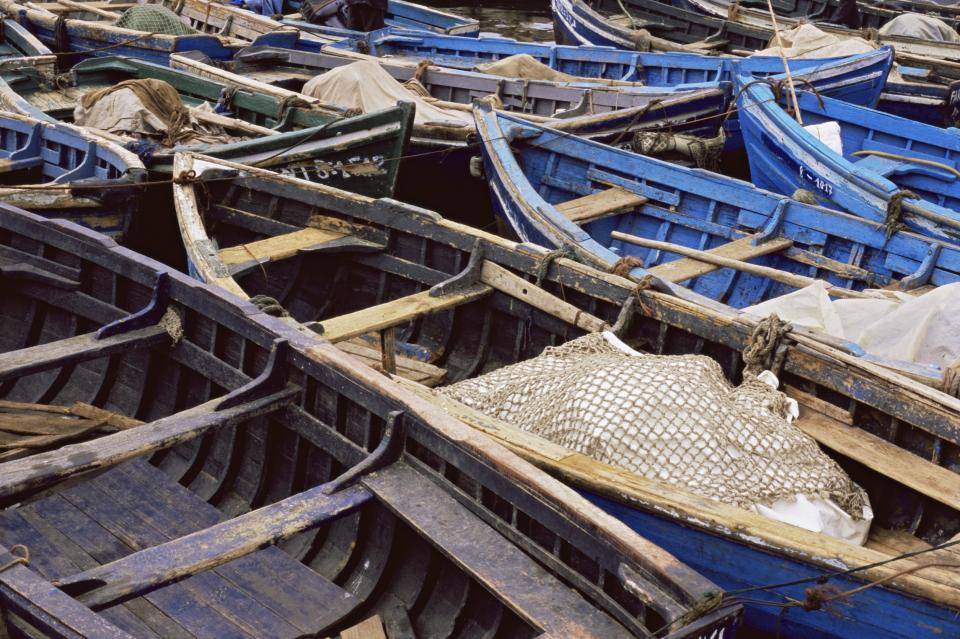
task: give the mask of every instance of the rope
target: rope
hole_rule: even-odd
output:
[[[750,336],[742,355],[745,366],[744,374],[756,375],[770,366],[773,354],[782,338],[790,331],[790,323],[782,320],[774,313],[766,318],[759,321]]]
[[[255,305],[261,311],[269,315],[282,318],[290,316],[288,312],[283,308],[279,301],[274,298],[264,295],[255,295],[248,300]]]
[[[633,256],[624,256],[620,258],[610,267],[609,272],[620,277],[627,278],[632,270],[638,267],[642,268],[644,265],[644,261],[640,258]]]
[[[538,264],[536,274],[536,286],[541,287],[543,282],[546,278],[547,274],[552,263],[559,258],[565,258],[578,261],[578,256],[571,246],[564,244],[564,245],[545,254]]]
[[[959,359],[951,365],[945,368],[943,374],[943,378],[941,386],[942,391],[954,397],[960,398],[960,359]]]
[[[0,573],[4,572],[9,569],[17,565],[22,564],[25,566],[29,566],[30,560],[30,555],[29,548],[23,544],[16,544],[9,549],[9,554],[14,558],[1,566],[0,564]],[[17,555],[14,551],[18,549],[22,550],[22,555]]]
[[[920,199],[915,193],[906,189],[901,189],[892,195],[887,205],[884,223],[886,240],[889,240],[895,233],[904,228],[902,221],[903,207],[903,198]]]

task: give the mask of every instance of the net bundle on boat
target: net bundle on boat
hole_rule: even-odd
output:
[[[706,355],[660,356],[636,353],[610,333],[594,333],[548,349],[535,358],[445,387],[437,391],[475,409],[579,453],[653,479],[681,486],[698,494],[857,543],[864,542],[872,515],[866,494],[818,446],[814,440],[789,423],[797,405],[763,379],[773,374],[746,375],[743,383],[735,388],[726,380],[718,364]]]
[[[131,7],[123,11],[123,12],[114,24],[116,26],[146,33],[170,35],[190,35],[198,32],[183,22],[178,15],[168,8],[160,5],[145,4]]]
[[[81,99],[74,111],[74,122],[78,125],[98,129],[119,135],[147,138],[168,147],[183,144],[228,142],[234,139],[219,125],[198,121],[183,103],[179,94],[173,86],[161,80],[150,78],[127,80],[112,86],[88,92]]]

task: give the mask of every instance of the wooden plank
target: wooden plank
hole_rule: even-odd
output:
[[[476,284],[446,295],[432,297],[428,290],[317,323],[314,327],[320,329],[323,337],[334,343],[409,321],[421,316],[452,308],[478,299],[492,292],[492,288],[483,284]]]
[[[66,365],[125,352],[135,349],[147,348],[171,342],[171,338],[166,329],[159,326],[153,326],[97,340],[96,333],[89,333],[57,341],[0,354],[0,382]]]
[[[555,205],[555,208],[575,223],[582,224],[598,219],[630,210],[649,202],[648,198],[638,195],[618,186]]]
[[[344,237],[343,234],[312,228],[306,228],[248,243],[219,250],[219,258],[226,265],[240,264],[254,260],[260,262],[274,261],[292,257],[302,250],[321,244]]]
[[[550,636],[561,637],[597,636],[612,639],[631,636],[621,625],[584,599],[581,595],[564,584],[516,546],[485,523],[435,483],[406,464],[398,463],[364,478],[361,482],[415,531],[427,539],[458,566],[526,620]]]
[[[402,355],[398,353],[396,357],[397,375],[405,379],[430,387],[436,386],[443,382],[447,373],[446,369]],[[338,342],[337,347],[341,350],[364,360],[367,365],[371,366],[377,370],[381,370],[381,356],[380,351],[356,340]]]
[[[375,615],[350,628],[345,629],[340,633],[341,639],[387,639],[381,619],[378,615]]]
[[[357,509],[369,500],[371,493],[359,486],[353,486],[332,494],[327,494],[327,486],[321,485],[278,502],[199,531],[148,548],[61,580],[58,586],[67,587],[74,583],[99,582],[104,584],[77,597],[90,607],[105,607],[132,595],[137,595],[174,582],[188,576],[201,573],[254,552],[267,545],[286,539]]]
[[[290,403],[299,391],[294,388],[289,388],[224,410],[215,410],[224,398],[220,397],[193,408],[142,426],[102,437],[97,440],[64,446],[57,450],[38,454],[31,457],[6,463],[0,466],[0,499],[7,499],[81,473],[112,466],[132,458],[174,446],[179,443],[190,440],[216,428],[227,427],[277,410]]]
[[[774,238],[756,245],[751,244],[755,236],[750,235],[721,245],[705,252],[715,255],[743,261],[783,250],[792,246],[793,241],[787,238]],[[664,280],[677,283],[718,270],[720,266],[688,257],[661,264],[648,269],[650,273]]]
[[[918,492],[955,509],[960,509],[960,475],[930,462],[874,435],[856,427],[847,426],[828,416],[801,404],[801,416],[794,424],[821,444],[874,470],[893,479]]]
[[[609,328],[608,324],[602,320],[553,295],[541,288],[493,262],[485,260],[482,266],[481,277],[482,282],[510,296],[520,300],[542,311],[589,332],[601,331]]]

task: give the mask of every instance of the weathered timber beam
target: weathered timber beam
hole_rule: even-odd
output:
[[[211,569],[354,511],[372,498],[371,492],[357,484],[332,494],[325,494],[325,484],[208,528],[132,554],[123,558],[71,576],[55,584],[91,608],[101,609],[128,598],[142,594],[196,573]]]
[[[63,366],[134,350],[143,349],[171,343],[172,339],[165,328],[158,326],[149,327],[97,340],[96,333],[89,333],[49,343],[0,354],[0,381],[5,381],[31,374]]]
[[[0,465],[0,501],[10,501],[18,496],[82,473],[115,465],[132,458],[152,453],[198,437],[213,429],[228,427],[275,411],[291,403],[299,393],[299,388],[289,387],[242,403],[217,410],[225,399],[217,398],[193,408],[139,427],[105,436],[91,441],[65,446],[56,450]]]
[[[816,279],[787,272],[779,269],[747,263],[743,261],[725,257],[711,252],[694,249],[673,243],[647,239],[620,232],[615,231],[610,234],[613,239],[644,247],[673,253],[694,259],[699,261],[765,277],[798,288],[802,288],[815,283]],[[876,295],[840,288],[824,282],[829,294],[838,297],[860,299],[874,299]]]

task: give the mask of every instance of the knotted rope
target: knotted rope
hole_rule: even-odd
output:
[[[570,245],[565,244],[561,247],[553,250],[544,255],[538,264],[536,274],[536,278],[535,283],[539,288],[542,284],[546,277],[550,267],[555,260],[559,258],[565,258],[577,261],[578,258],[576,253]]]
[[[286,317],[290,317],[289,313],[284,309],[278,300],[266,295],[256,295],[250,298],[250,302],[254,304],[261,311],[269,315],[282,318]]]
[[[757,323],[743,351],[742,357],[745,365],[744,374],[756,375],[764,370],[772,368],[774,359],[773,355],[779,345],[781,340],[790,330],[790,322],[782,321],[776,314],[772,314]]]
[[[908,189],[901,189],[892,195],[887,205],[884,223],[886,240],[889,240],[895,233],[904,228],[902,221],[903,207],[903,198],[916,199],[920,197]]]
[[[609,272],[620,277],[627,278],[632,270],[639,267],[642,268],[644,265],[644,261],[640,258],[633,256],[623,256],[617,260],[609,270]]]

